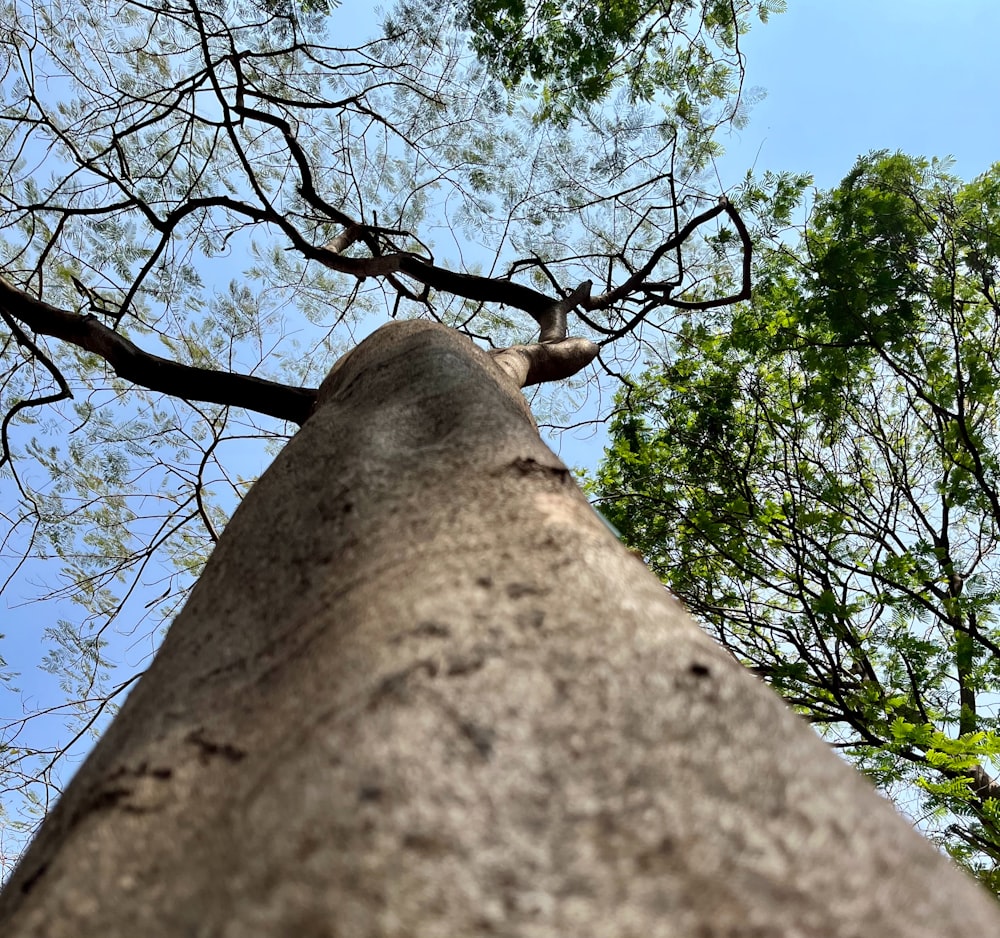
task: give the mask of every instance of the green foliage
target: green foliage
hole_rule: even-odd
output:
[[[688,321],[677,346],[621,396],[606,457],[592,488],[601,510],[725,647],[768,682],[883,788],[955,857],[995,889],[1000,878],[1000,786],[992,781],[1000,765],[1000,460],[1000,164],[967,185],[947,173],[947,163],[876,152],[860,161],[836,190],[819,194],[796,246],[774,237],[759,255],[754,301],[726,315]],[[788,216],[790,186],[748,184],[743,197],[759,209]]]
[[[737,90],[741,68],[737,37],[749,27],[749,15],[755,12],[760,21],[784,9],[784,0],[769,0],[755,5],[747,0],[673,0],[653,7],[635,0],[609,0],[526,3],[522,0],[468,0],[465,13],[476,51],[509,88],[528,80],[537,87],[541,117],[561,120],[606,98],[613,89],[623,85],[631,101],[650,101],[665,94],[680,121],[690,124],[699,123],[700,110],[716,99],[729,97]]]

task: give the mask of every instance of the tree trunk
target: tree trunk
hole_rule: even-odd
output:
[[[0,898],[0,933],[6,938],[207,936],[273,938],[659,936],[935,936],[1000,934],[1000,918],[990,898],[954,869],[771,694],[701,633],[652,575],[605,529],[556,457],[541,443],[520,392],[491,358],[443,327],[403,322],[386,327],[343,359],[324,384],[316,411],[241,505],[155,661],[52,813]]]

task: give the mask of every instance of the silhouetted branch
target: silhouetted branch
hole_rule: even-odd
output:
[[[148,389],[181,398],[235,406],[300,424],[309,417],[316,394],[316,389],[286,385],[251,376],[219,371],[178,363],[144,351],[91,315],[82,315],[59,309],[20,290],[0,277],[0,309],[35,332],[56,338],[98,355],[108,363],[118,376]]]

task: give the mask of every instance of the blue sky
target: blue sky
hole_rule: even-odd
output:
[[[768,96],[753,108],[749,125],[730,139],[719,169],[727,186],[738,180],[747,167],[810,172],[822,188],[835,185],[848,171],[857,155],[884,148],[922,156],[956,157],[955,173],[969,179],[1000,159],[1000,77],[997,44],[1000,34],[1000,2],[996,0],[788,0],[788,11],[755,28],[742,40],[747,59],[746,87],[764,87]]]

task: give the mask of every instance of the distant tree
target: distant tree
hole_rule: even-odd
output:
[[[692,316],[675,345],[620,397],[612,441],[594,487],[602,510],[727,650],[762,677],[960,861],[1000,892],[1000,620],[1000,165],[967,184],[948,174],[948,164],[882,152],[861,159],[839,187],[818,196],[797,243],[784,234],[760,258],[752,302],[716,316]],[[748,203],[765,199],[764,190],[747,187]]]
[[[9,692],[0,747],[0,788],[41,814],[61,787],[60,761],[72,741],[101,725],[137,674],[113,669],[127,651],[132,662],[147,660],[252,479],[311,412],[318,383],[354,338],[391,318],[423,317],[451,325],[488,348],[518,346],[540,335],[547,348],[573,332],[602,342],[599,373],[611,382],[678,313],[726,304],[748,293],[749,239],[737,211],[700,177],[713,151],[711,129],[736,109],[740,76],[710,69],[712,35],[738,65],[736,21],[750,6],[671,4],[661,20],[637,11],[604,22],[599,40],[607,47],[646,44],[558,109],[544,108],[507,50],[480,61],[484,21],[466,7],[398,5],[371,39],[359,33],[357,6],[325,16],[322,3],[185,0],[145,3],[0,0],[0,470],[4,588],[10,603],[45,596],[58,602],[38,609],[39,656],[66,693],[47,712],[68,726],[38,734],[27,722],[39,707]],[[577,76],[586,63],[558,42],[540,79]],[[724,226],[738,235],[724,264],[702,250],[699,235]],[[540,413],[568,413],[576,406],[573,387],[534,398]],[[538,382],[573,373],[564,360],[531,373]],[[554,38],[558,19],[545,7],[543,32]]]

